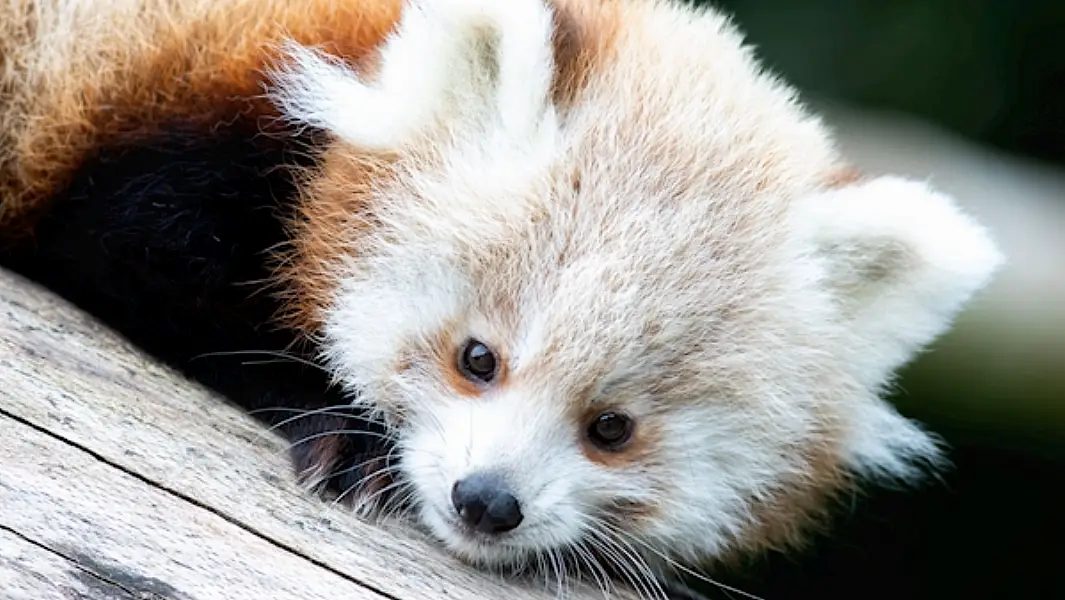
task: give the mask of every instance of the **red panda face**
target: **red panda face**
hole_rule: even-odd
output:
[[[480,563],[521,565],[556,552],[613,557],[632,569],[724,560],[742,553],[797,542],[833,496],[863,476],[913,477],[916,463],[939,459],[935,441],[881,400],[878,393],[893,371],[943,330],[957,310],[990,276],[1001,259],[983,230],[925,185],[888,177],[839,185],[840,164],[827,133],[794,102],[792,91],[762,72],[720,15],[662,2],[619,4],[579,0],[507,3],[439,0],[412,5],[380,55],[380,70],[371,83],[305,49],[293,48],[291,67],[279,75],[276,99],[291,117],[332,131],[336,140],[321,174],[307,186],[302,260],[308,303],[316,307],[325,356],[339,378],[390,422],[398,440],[403,477],[423,524],[457,555]],[[577,33],[562,45],[559,31]]]

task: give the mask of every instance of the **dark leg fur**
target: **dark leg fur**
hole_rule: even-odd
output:
[[[102,320],[144,350],[218,392],[268,424],[276,424],[303,411],[347,404],[320,369],[268,354],[294,351],[295,334],[269,325],[278,305],[262,282],[268,274],[265,251],[284,240],[281,218],[289,208],[294,184],[283,164],[308,163],[312,158],[294,152],[301,140],[269,138],[236,125],[207,133],[172,127],[148,139],[102,151],[84,166],[38,226],[33,241],[0,256],[0,264],[41,283]],[[354,412],[345,417],[339,410],[295,420],[279,428],[293,442],[313,438],[295,445],[292,453],[298,473],[318,465],[335,474],[327,484],[335,490],[345,490],[365,474],[350,468],[386,451],[376,435],[328,434],[335,431],[381,430],[371,427]]]

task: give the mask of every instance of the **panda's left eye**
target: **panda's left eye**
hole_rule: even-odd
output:
[[[477,340],[471,339],[465,343],[460,354],[459,369],[467,379],[482,383],[490,383],[496,376],[498,365],[498,361],[494,352],[485,344]]]
[[[634,427],[633,419],[622,413],[614,411],[608,411],[599,414],[588,426],[586,434],[590,441],[602,450],[616,451],[626,444],[631,437]]]

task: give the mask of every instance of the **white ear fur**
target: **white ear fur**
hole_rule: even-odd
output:
[[[846,326],[866,344],[863,368],[867,383],[881,381],[949,327],[954,318],[974,294],[985,285],[1004,260],[985,228],[960,211],[952,199],[923,183],[887,176],[806,197],[798,205],[799,226],[805,228],[826,266],[826,283],[839,302]]]
[[[919,480],[930,471],[938,471],[947,464],[943,454],[943,446],[940,439],[923,430],[919,425],[902,415],[887,402],[881,399],[871,399],[855,407],[856,413],[844,443],[844,454],[850,468],[856,473],[871,480],[912,482]]]
[[[409,0],[396,29],[380,49],[381,70],[375,82],[363,82],[352,69],[316,51],[291,42],[284,48],[291,61],[275,73],[272,97],[284,115],[296,121],[328,130],[347,141],[370,149],[396,149],[441,120],[464,124],[472,120],[493,121],[508,135],[521,135],[534,131],[543,118],[550,118],[549,93],[554,68],[551,12],[542,0]]]
[[[849,359],[863,385],[879,390],[897,369],[948,328],[958,312],[979,289],[986,285],[1004,259],[985,229],[960,211],[952,199],[923,183],[887,176],[802,198],[796,206],[796,224],[825,265],[825,282],[839,305],[844,324],[860,343]],[[941,462],[939,443],[881,399],[871,398],[857,404],[846,452],[853,467],[862,474],[910,479],[919,473],[913,461]]]

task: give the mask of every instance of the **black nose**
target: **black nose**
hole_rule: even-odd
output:
[[[458,481],[453,487],[451,497],[454,506],[465,523],[476,530],[487,534],[499,534],[516,528],[524,518],[517,499],[511,494],[503,480],[496,476],[484,474],[475,474]]]

